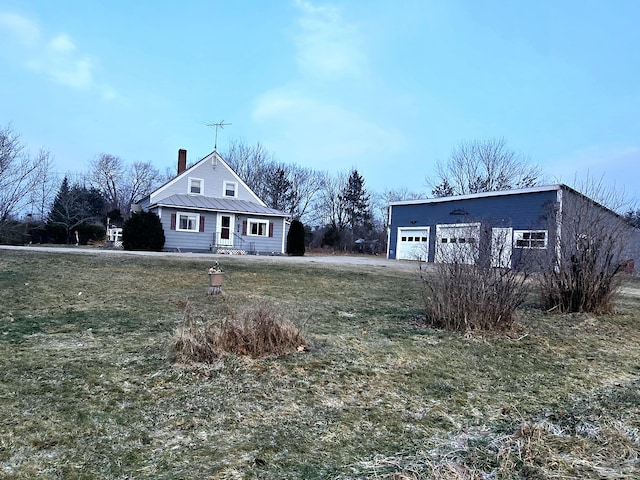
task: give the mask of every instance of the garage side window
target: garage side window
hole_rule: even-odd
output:
[[[530,249],[547,249],[548,232],[545,230],[514,230],[514,243],[517,248]]]
[[[472,237],[453,237],[449,238],[447,237],[443,237],[439,240],[444,244],[449,243],[455,244],[456,243],[460,243],[462,244],[467,243],[472,244],[476,243],[476,238]]]

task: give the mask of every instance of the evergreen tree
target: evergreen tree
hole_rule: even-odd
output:
[[[372,228],[372,217],[369,193],[365,189],[363,178],[355,168],[350,175],[344,190],[340,197],[344,210],[351,236],[351,245],[355,236],[366,236]]]
[[[142,211],[143,212],[133,213],[123,225],[123,247],[126,250],[141,251],[161,251],[165,242],[165,237],[162,225],[160,219],[155,213]]]
[[[637,228],[640,228],[640,209],[636,210],[629,210],[625,215],[625,219],[632,225]]]
[[[267,196],[267,203],[269,207],[289,213],[292,208],[293,194],[292,183],[287,177],[285,170],[281,167],[279,167],[268,174],[265,187]]]
[[[287,254],[295,256],[303,256],[305,252],[305,232],[304,225],[298,220],[293,220],[290,226],[289,231],[287,235]]]
[[[105,212],[105,200],[96,188],[88,189],[78,185],[70,186],[67,177],[65,177],[54,200],[47,223],[48,230],[55,242],[68,242],[75,241],[74,232],[90,231],[93,239],[97,236],[94,225],[101,225]]]
[[[111,210],[107,212],[106,216],[110,224],[112,224],[118,226],[122,226],[124,219],[120,210],[116,208]]]

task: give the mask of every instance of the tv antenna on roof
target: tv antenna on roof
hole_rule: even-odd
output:
[[[206,124],[207,126],[216,128],[215,129],[215,135],[214,152],[217,152],[217,145],[218,129],[222,129],[225,127],[223,126],[232,125],[231,123],[225,123],[223,119],[222,121],[216,123]]]

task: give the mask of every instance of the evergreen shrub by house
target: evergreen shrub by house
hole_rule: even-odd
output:
[[[305,252],[305,231],[304,226],[301,221],[297,220],[293,220],[290,227],[289,231],[287,235],[287,254],[295,256],[303,256]]]
[[[77,230],[79,235],[80,240],[80,244],[84,245],[90,242],[101,241],[105,239],[106,234],[106,230],[102,225],[90,224],[81,224],[74,230]],[[75,243],[75,234],[72,237],[72,243]]]
[[[124,250],[153,251],[161,251],[165,242],[165,237],[161,222],[158,216],[151,212],[143,212],[132,213],[130,218],[124,223],[122,240]]]

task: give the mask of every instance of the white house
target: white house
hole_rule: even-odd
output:
[[[249,254],[284,254],[289,221],[287,213],[267,207],[230,167],[216,151],[209,154],[191,167],[186,168],[186,149],[178,151],[178,165],[177,176],[135,204],[134,208],[156,213],[160,218],[165,234],[165,249],[178,251]]]

